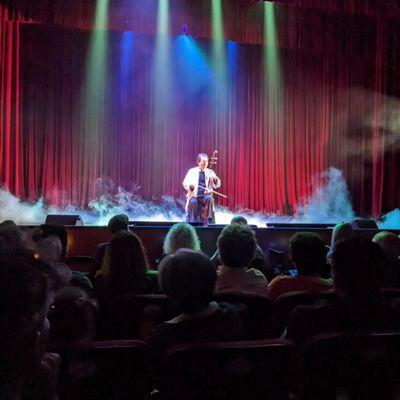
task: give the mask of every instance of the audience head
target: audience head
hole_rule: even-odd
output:
[[[298,275],[307,276],[315,276],[322,270],[323,270],[326,263],[326,257],[327,249],[322,239],[317,234],[306,232],[297,233],[290,239],[289,246],[289,252],[298,272]]]
[[[144,248],[142,243],[138,236],[128,231],[119,231],[111,241],[108,249],[109,259],[109,288],[119,292],[140,292],[145,290],[146,283],[147,261]]]
[[[34,234],[35,240],[29,244],[30,249],[34,252],[36,257],[49,264],[55,275],[57,288],[66,286],[70,284],[72,277],[72,271],[61,261],[63,252],[63,247],[58,235],[52,234],[47,236],[39,235],[35,232]]]
[[[4,255],[9,254],[24,247],[23,233],[17,225],[13,221],[9,220],[4,220],[0,225],[0,255]]]
[[[377,233],[373,238],[372,241],[380,246],[388,260],[392,261],[397,260],[400,256],[400,237],[390,232],[385,231]]]
[[[341,298],[365,299],[371,298],[378,292],[380,285],[380,274],[382,267],[384,256],[382,250],[376,243],[360,238],[354,238],[339,242],[335,245],[332,255],[332,264],[335,290]]]
[[[343,223],[338,223],[334,228],[332,234],[331,243],[331,247],[332,247],[338,242],[342,240],[349,239],[355,237],[355,233],[354,229],[351,224],[346,222],[341,222]]]
[[[233,223],[247,225],[248,223],[247,219],[242,216],[238,215],[236,216],[234,216],[231,221],[230,224],[235,224]]]
[[[60,240],[58,236],[54,235],[51,235],[44,238],[39,239],[35,244],[34,249],[43,261],[50,263],[53,262],[57,262],[61,260],[62,254],[62,245]]]
[[[50,326],[50,331],[49,340],[54,343],[71,344],[76,344],[83,341],[88,341],[92,340],[95,334],[95,329],[97,309],[96,303],[90,299],[86,292],[79,288],[75,287],[65,287],[57,292],[53,305],[50,310],[49,316]]]
[[[68,248],[68,235],[67,228],[62,225],[58,225],[43,224],[39,228],[35,230],[32,236],[32,239],[34,243],[45,239],[51,236],[54,237],[54,236],[58,238],[61,244],[61,254],[60,258],[64,258],[67,256]],[[54,243],[54,239],[50,240]]]
[[[109,220],[108,225],[108,229],[111,234],[115,234],[121,231],[128,231],[129,221],[129,217],[125,214],[119,214],[114,216]]]
[[[216,271],[208,257],[202,253],[187,249],[179,249],[176,253],[168,255],[161,261],[159,268],[159,277],[160,285],[166,294],[171,300],[180,312],[191,314],[196,313],[206,308],[209,304],[213,297],[216,281]]]
[[[172,226],[168,232],[165,238],[163,248],[165,254],[171,253],[175,252],[181,248],[191,249],[196,251],[200,251],[200,240],[194,227],[187,223],[177,223]]]
[[[251,228],[247,225],[235,223],[225,227],[218,238],[217,245],[220,258],[223,264],[228,267],[235,268],[247,267],[251,260],[253,259],[257,243],[255,235]]]

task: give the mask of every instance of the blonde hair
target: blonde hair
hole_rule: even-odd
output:
[[[187,223],[177,223],[171,227],[166,236],[164,240],[163,249],[165,254],[173,253],[182,248],[193,249],[191,250],[200,251],[201,249],[201,245],[200,240],[194,227]]]

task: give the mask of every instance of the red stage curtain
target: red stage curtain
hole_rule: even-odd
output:
[[[174,111],[161,123],[154,118],[153,80],[151,70],[155,39],[145,35],[135,35],[133,67],[121,81],[122,33],[110,33],[109,74],[107,80],[107,111],[102,117],[102,131],[85,133],[85,117],[81,106],[89,41],[89,32],[45,25],[23,24],[2,20],[1,54],[8,55],[7,61],[2,55],[1,99],[3,107],[1,140],[2,146],[1,179],[14,193],[33,200],[42,195],[51,202],[64,206],[70,203],[84,205],[105,191],[108,179],[140,194],[146,199],[159,198],[163,195],[183,196],[181,182],[186,170],[192,166],[195,152],[219,149],[221,162],[218,171],[230,200],[221,203],[233,209],[242,208],[282,213],[287,203],[296,208],[322,180],[314,183],[314,176],[333,165],[344,172],[356,210],[362,214],[376,216],[397,206],[399,198],[399,172],[398,131],[395,127],[399,72],[399,32],[396,26],[378,18],[352,19],[353,26],[341,15],[321,16],[321,12],[314,12],[307,18],[306,14],[296,14],[297,25],[283,24],[279,39],[287,44],[281,50],[284,101],[276,114],[267,113],[268,101],[263,92],[262,47],[258,45],[237,45],[229,70],[231,86],[227,96],[227,113],[220,116],[208,95],[213,86],[208,80],[195,94],[182,89],[176,81],[169,99]],[[206,54],[210,53],[210,42],[198,41]],[[288,8],[287,21],[293,20],[294,10]],[[89,133],[92,139],[88,148],[86,137]]]
[[[20,57],[21,48],[20,37],[20,33],[21,25],[19,21],[10,21],[8,11],[0,6],[0,14],[2,18],[0,20],[0,149],[0,182],[19,197],[23,194],[24,176],[24,163],[22,150],[23,140],[22,142],[21,110],[21,102]]]

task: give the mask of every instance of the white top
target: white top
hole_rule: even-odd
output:
[[[198,196],[197,195],[198,186],[200,169],[198,166],[193,168],[189,169],[183,181],[183,185],[186,191],[189,191],[189,186],[194,186],[194,190],[193,192],[194,196]],[[205,187],[210,190],[219,188],[221,186],[221,182],[213,170],[206,167],[204,171],[205,173]],[[213,179],[217,179],[217,183],[213,183]]]
[[[240,268],[233,268],[222,265],[218,271],[218,274],[216,286],[216,292],[233,292],[238,293],[259,295],[264,296],[268,296],[268,283],[266,278],[262,272],[253,268],[247,269],[246,267]]]

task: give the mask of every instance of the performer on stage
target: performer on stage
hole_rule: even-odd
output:
[[[221,184],[220,180],[212,169],[207,168],[208,164],[208,155],[204,153],[199,153],[197,156],[197,162],[198,166],[190,169],[187,173],[183,182],[183,186],[187,192],[186,215],[186,222],[202,222],[206,225],[212,222],[213,214],[212,216],[213,208],[212,190],[219,188]]]

